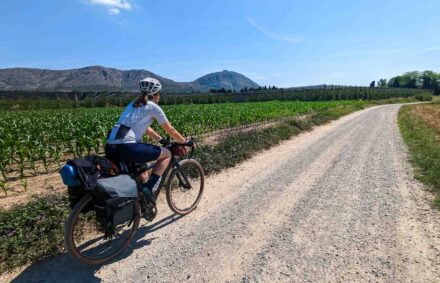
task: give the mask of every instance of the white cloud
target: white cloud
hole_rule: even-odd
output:
[[[264,34],[272,38],[288,42],[297,42],[301,41],[301,39],[288,36],[284,35],[275,34],[271,32],[270,32],[258,24],[250,17],[246,14],[244,15],[247,21],[255,28]]]
[[[115,15],[120,13],[120,10],[117,8],[109,8],[108,11],[110,15]]]
[[[95,5],[100,5],[106,7],[110,15],[115,15],[119,14],[122,10],[131,10],[132,8],[132,4],[127,0],[84,0],[88,3]]]
[[[440,50],[440,46],[431,46],[433,47],[426,48],[421,51],[426,52],[436,51]]]

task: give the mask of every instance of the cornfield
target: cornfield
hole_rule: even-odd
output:
[[[63,109],[20,111],[2,111],[0,118],[0,170],[3,182],[7,182],[11,173],[24,177],[26,172],[36,175],[40,173],[37,164],[42,164],[46,173],[50,165],[59,164],[65,159],[66,155],[81,156],[86,154],[102,152],[107,134],[122,112],[123,108],[80,108],[76,109]],[[276,101],[268,102],[242,103],[165,105],[163,108],[174,127],[187,136],[191,135],[195,136],[222,129],[258,122],[271,120],[321,110],[340,105],[355,104],[362,104],[362,101],[297,102],[289,101],[284,102]]]

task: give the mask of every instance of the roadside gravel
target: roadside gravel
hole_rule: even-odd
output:
[[[399,105],[384,105],[357,112],[282,143],[235,167],[207,179],[205,195],[197,210],[186,217],[174,217],[167,207],[164,198],[159,201],[159,214],[155,223],[141,227],[133,246],[115,262],[97,268],[85,267],[73,262],[66,256],[61,256],[44,263],[27,268],[16,278],[16,282],[43,281],[65,281],[148,282],[205,281],[215,282],[318,281],[334,282],[349,281],[414,282],[440,282],[440,213],[430,207],[431,196],[412,176],[412,169],[408,163],[405,149],[396,124]]]

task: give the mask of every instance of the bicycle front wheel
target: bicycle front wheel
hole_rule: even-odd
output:
[[[90,194],[83,197],[76,205],[72,211],[66,222],[65,231],[65,247],[69,254],[76,260],[83,264],[90,265],[97,265],[105,263],[116,256],[128,246],[138,228],[140,220],[139,210],[140,206],[137,200],[135,204],[135,214],[134,219],[116,226],[112,229],[111,233],[105,232],[97,217],[96,213],[93,209],[94,198]]]
[[[166,195],[168,204],[172,211],[180,215],[185,215],[193,211],[199,203],[202,197],[204,189],[204,171],[200,164],[195,159],[186,159],[179,162],[179,167],[173,170],[169,178],[166,190]]]

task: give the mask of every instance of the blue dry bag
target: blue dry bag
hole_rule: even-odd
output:
[[[75,166],[68,164],[66,164],[61,168],[59,172],[63,181],[64,184],[70,187],[74,187],[79,186],[81,185],[80,181],[78,178],[77,172],[77,168]]]

